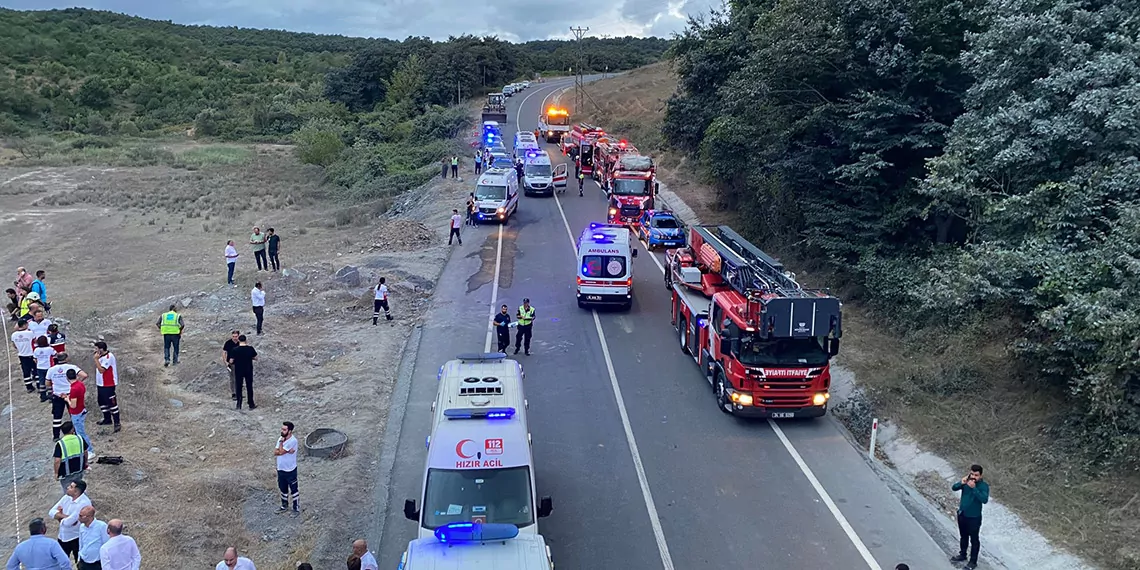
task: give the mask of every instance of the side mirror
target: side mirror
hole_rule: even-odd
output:
[[[638,250],[637,249],[633,249],[631,253],[632,257],[632,258],[636,258],[638,254]]]
[[[828,352],[829,356],[833,357],[839,354],[839,338],[833,338],[828,340]]]
[[[553,509],[552,504],[552,498],[548,496],[546,497],[541,497],[537,515],[539,518],[543,518],[547,517],[551,514]]]
[[[419,510],[417,509],[415,500],[407,499],[404,504],[404,516],[409,520],[419,522]]]

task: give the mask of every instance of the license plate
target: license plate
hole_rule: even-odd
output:
[[[589,301],[601,301],[602,297],[598,295],[587,295],[586,298]]]
[[[772,412],[771,417],[776,419],[785,418],[792,418],[796,415],[792,412]]]

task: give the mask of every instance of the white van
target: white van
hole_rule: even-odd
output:
[[[514,150],[515,156],[521,157],[524,156],[527,151],[534,150],[539,150],[539,146],[536,139],[532,133],[527,131],[520,131],[515,134],[514,141]]]
[[[594,222],[584,229],[577,242],[577,301],[580,308],[595,306],[617,306],[627,310],[632,307],[633,273],[633,259],[637,257],[637,249],[627,228],[618,224],[607,224]]]
[[[553,195],[554,190],[553,179],[553,168],[549,154],[541,150],[527,151],[524,158],[523,194],[528,196],[533,195]]]
[[[499,168],[494,167],[480,174],[474,191],[476,211],[475,218],[476,222],[495,221],[505,224],[517,210],[519,201],[518,190],[518,178],[515,169]]]
[[[401,560],[397,570],[554,570],[549,548],[541,536],[519,535],[519,529],[513,525],[493,524],[453,523],[437,529],[435,537],[418,539],[410,542]]]

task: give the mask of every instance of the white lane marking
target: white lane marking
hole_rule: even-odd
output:
[[[488,328],[485,340],[485,348],[484,352],[491,352],[492,341],[494,337],[494,318],[497,311],[498,297],[498,291],[500,278],[504,225],[500,224],[498,230],[498,235],[494,274],[489,313],[489,319]],[[522,109],[528,99],[542,91],[536,90],[524,98],[520,104],[516,116],[516,133],[519,129]]]
[[[592,310],[592,315],[606,364],[611,385],[617,404],[625,435],[631,453],[639,483],[661,559],[665,570],[674,570],[674,564],[671,558],[657,510],[648,482],[646,473],[632,429],[620,387],[616,376],[607,342],[596,310]],[[571,248],[575,248],[574,236],[556,193],[554,197],[570,242]]]
[[[787,451],[842,529],[850,541],[863,558],[870,570],[883,570],[856,532],[831,498],[817,478],[779,426],[772,419],[768,419],[769,424]],[[651,252],[649,254],[664,276],[665,268]]]

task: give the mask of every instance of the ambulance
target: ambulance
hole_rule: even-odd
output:
[[[480,222],[486,222],[495,221],[506,224],[511,216],[517,211],[519,202],[518,187],[518,178],[515,169],[500,166],[501,160],[496,156],[490,168],[479,175],[474,192],[475,204],[475,221]]]
[[[632,305],[633,275],[633,259],[637,257],[637,249],[628,229],[623,225],[594,222],[583,230],[577,242],[577,300],[579,308],[588,308],[594,306],[617,306],[628,311]]]
[[[552,498],[537,498],[531,440],[527,420],[527,403],[523,390],[524,373],[520,364],[501,353],[461,354],[441,367],[438,375],[439,389],[432,405],[433,429],[426,441],[428,450],[423,482],[422,508],[418,508],[415,500],[405,500],[404,516],[420,525],[418,537],[438,539],[437,530],[454,523],[503,524],[516,526],[521,536],[538,536],[537,520],[552,513]]]
[[[523,179],[523,194],[528,196],[536,194],[545,195],[553,195],[554,189],[554,170],[548,153],[542,150],[528,150],[523,157],[524,164]]]

